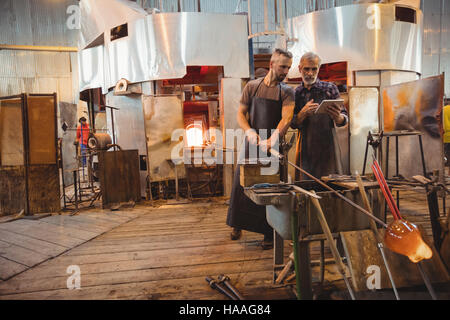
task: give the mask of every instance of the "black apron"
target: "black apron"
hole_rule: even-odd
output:
[[[263,234],[270,236],[273,234],[273,228],[267,223],[266,216],[266,206],[257,205],[244,194],[244,190],[240,183],[240,165],[238,165],[235,172],[230,200],[230,204],[227,217],[227,225],[235,228]],[[257,97],[255,96],[264,78],[258,86],[252,99],[249,112],[249,123],[251,127],[257,131],[261,129],[269,130],[267,136],[270,137],[271,129],[276,129],[282,117],[281,85],[280,88],[279,101]],[[245,158],[248,158],[248,149],[249,144],[247,139],[245,139]]]
[[[308,117],[299,133],[299,137],[297,141],[296,164],[306,171],[319,179],[323,176],[327,176],[330,174],[343,174],[340,150],[334,122],[328,114],[313,114]],[[297,170],[296,170],[295,181],[311,179]],[[313,101],[320,104],[323,99],[328,98],[324,96]],[[307,98],[304,104],[309,101],[310,97]]]

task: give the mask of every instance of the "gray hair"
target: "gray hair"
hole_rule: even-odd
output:
[[[300,65],[302,65],[302,63],[304,60],[309,61],[315,61],[317,59],[319,67],[321,66],[321,59],[318,55],[313,52],[308,52],[304,54],[303,55],[300,60]]]
[[[288,58],[292,59],[293,57],[292,53],[286,50],[280,49],[281,48],[276,48],[273,53],[271,57],[271,61],[275,61],[280,55],[282,55]]]

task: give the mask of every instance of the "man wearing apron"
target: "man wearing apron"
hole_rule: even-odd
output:
[[[335,129],[335,125],[340,126],[346,125],[348,121],[347,112],[343,106],[333,105],[327,108],[325,113],[313,114],[323,100],[339,99],[340,95],[336,85],[328,82],[320,81],[318,75],[321,63],[320,57],[312,52],[308,52],[303,55],[300,60],[299,68],[302,78],[302,83],[295,89],[295,106],[294,117],[291,126],[293,128],[299,129],[299,136],[297,141],[296,156],[296,164],[314,176],[319,178],[334,173],[342,174],[342,168],[339,145],[338,144]],[[296,171],[295,181],[307,179],[305,175],[300,175],[300,171]]]
[[[287,75],[292,63],[292,53],[276,48],[270,60],[270,70],[265,77],[250,81],[245,87],[243,91],[237,116],[237,121],[246,134],[244,153],[248,148],[250,144],[257,145],[264,153],[278,142],[279,138],[283,137],[287,131],[292,120],[294,108],[294,92],[292,88],[282,82]],[[273,230],[266,220],[266,207],[257,205],[244,194],[243,188],[240,184],[240,165],[238,165],[235,173],[227,219],[227,224],[234,228],[230,238],[235,241],[241,237],[241,230],[245,230],[263,234],[264,238],[262,245],[263,249],[270,249],[273,245]],[[268,139],[262,140],[258,134],[259,130],[266,130]],[[271,134],[271,129],[278,129]]]

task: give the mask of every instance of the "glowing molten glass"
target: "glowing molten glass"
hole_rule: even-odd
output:
[[[201,126],[191,125],[189,125],[186,129],[186,133],[187,143],[188,147],[198,146],[202,146],[203,144],[203,131]]]
[[[416,263],[424,259],[430,259],[432,256],[432,251],[428,245],[424,242],[418,229],[414,224],[407,222],[409,221],[398,219],[400,220],[395,220],[389,224],[384,237],[385,245],[391,250],[397,253],[407,256],[412,262]]]

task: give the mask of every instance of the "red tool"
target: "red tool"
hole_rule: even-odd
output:
[[[395,220],[402,219],[398,208],[394,200],[386,181],[379,165],[376,159],[375,158],[372,167],[372,169],[377,180],[379,184],[385,198],[392,214]]]

